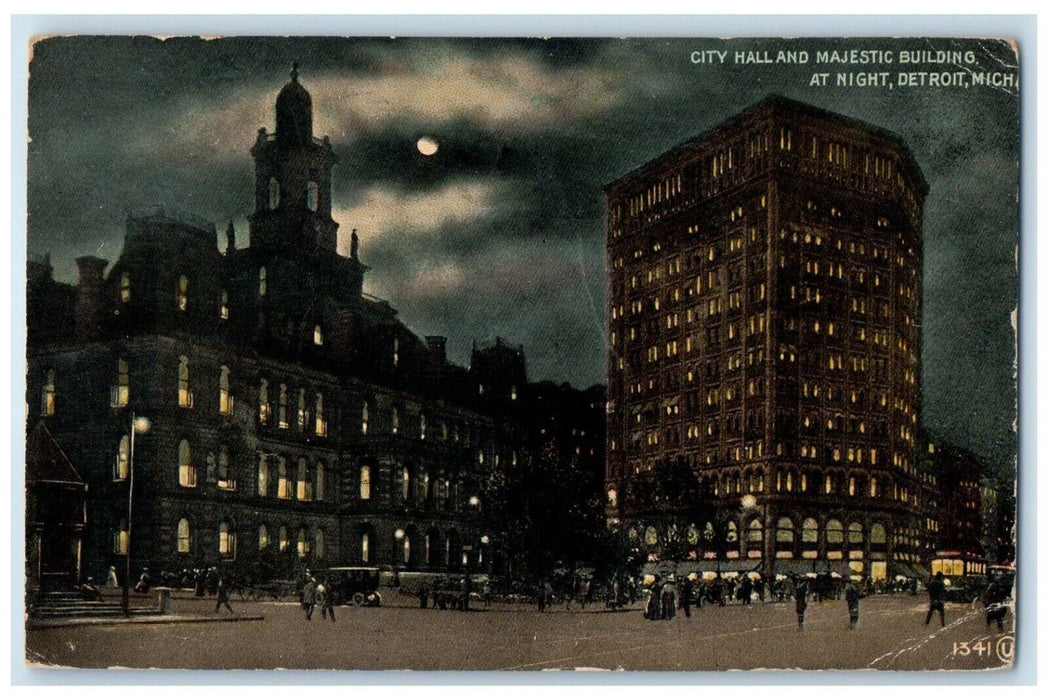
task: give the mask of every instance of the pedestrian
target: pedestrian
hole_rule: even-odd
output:
[[[220,577],[216,586],[216,602],[215,613],[219,612],[222,605],[225,605],[231,614],[234,612],[230,604],[230,595],[228,583],[224,577]]]
[[[139,580],[135,587],[135,592],[148,593],[150,586],[151,580],[148,567],[144,567]]]
[[[659,581],[659,577],[656,575],[648,592],[649,594],[645,607],[645,617],[650,620],[656,620],[660,619],[661,611],[661,585]]]
[[[661,617],[668,620],[675,618],[677,603],[677,592],[675,578],[671,573],[664,583],[661,590]]]
[[[417,594],[421,610],[422,609],[426,609],[428,603],[429,591],[425,583],[421,583],[417,591]]]
[[[327,619],[329,615],[332,622],[336,622],[334,603],[335,591],[329,588],[325,581],[317,585],[315,595],[315,603],[321,607],[323,619]]]
[[[692,598],[694,593],[694,589],[691,576],[689,574],[684,580],[681,585],[680,593],[681,601],[681,605],[687,618],[691,618],[691,613],[690,611]]]
[[[206,570],[202,569],[195,569],[195,597],[202,597],[205,595],[206,579]]]
[[[111,566],[109,569],[106,582],[106,588],[118,588],[120,587],[116,570],[116,566]]]
[[[942,571],[936,573],[927,585],[929,600],[929,606],[924,624],[927,626],[931,620],[934,612],[938,610],[941,626],[945,626],[945,583]]]
[[[302,599],[302,605],[306,612],[306,619],[311,620],[316,604],[316,592],[317,584],[315,578],[310,577],[303,588]]]
[[[850,581],[845,590],[844,594],[849,613],[849,629],[856,629],[858,625],[860,612],[859,602],[865,595],[855,581]]]
[[[753,585],[752,581],[748,575],[743,577],[738,589],[738,598],[743,605],[749,605],[751,602],[753,590]]]
[[[1004,631],[1004,620],[1007,610],[1006,600],[1009,595],[1009,591],[1002,577],[997,577],[984,592],[982,601],[986,610],[986,625],[988,629],[995,622],[998,631]]]
[[[802,578],[797,581],[793,586],[795,599],[795,606],[797,617],[798,629],[804,631],[805,615],[807,606],[808,590],[808,585],[807,580]]]

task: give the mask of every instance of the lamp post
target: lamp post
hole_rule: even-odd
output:
[[[136,433],[144,433],[148,431],[151,425],[148,418],[136,415],[131,411],[131,426],[129,446],[127,521],[127,538],[125,560],[125,572],[124,585],[122,591],[122,605],[124,614],[129,616],[130,606],[129,595],[130,591],[131,569],[132,514],[133,508],[134,470],[134,459],[135,437]]]
[[[769,521],[769,505],[766,499],[762,509],[762,558],[761,573],[765,586],[769,586],[774,578],[774,571],[773,548],[771,540],[775,532]],[[757,497],[752,494],[747,494],[741,498],[741,505],[744,511],[757,510]],[[748,546],[748,539],[749,528],[747,524],[746,531],[746,542]]]

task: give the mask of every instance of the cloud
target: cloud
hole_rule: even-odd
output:
[[[333,211],[332,216],[341,226],[340,253],[349,255],[349,229],[357,229],[360,236],[372,244],[391,236],[400,236],[405,243],[411,239],[450,226],[456,226],[490,218],[496,211],[496,200],[507,186],[494,180],[481,181],[455,181],[433,191],[421,193],[405,192],[384,184],[372,186],[364,192],[359,203],[348,208]]]

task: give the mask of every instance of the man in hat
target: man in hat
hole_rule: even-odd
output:
[[[940,570],[930,581],[927,586],[929,597],[929,606],[924,624],[928,625],[935,611],[938,611],[940,618],[941,626],[945,626],[945,615],[944,611],[945,601],[945,586],[943,574]]]
[[[859,602],[865,595],[856,581],[852,580],[848,584],[845,590],[845,598],[849,612],[849,629],[856,629],[859,621],[860,611]]]
[[[316,604],[316,594],[317,584],[315,578],[310,577],[303,588],[302,599],[302,603],[303,607],[306,611],[306,619],[311,620]]]
[[[804,627],[806,609],[808,604],[807,600],[809,592],[808,589],[808,582],[806,578],[798,578],[793,585],[798,626],[799,630],[803,631]]]

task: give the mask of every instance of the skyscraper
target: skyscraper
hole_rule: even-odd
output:
[[[932,476],[918,470],[913,460],[921,397],[921,337],[922,208],[928,187],[913,156],[899,137],[880,128],[774,95],[607,185],[607,250],[611,281],[610,296],[607,480],[610,516],[657,557],[669,540],[680,539],[692,559],[710,558],[718,548],[742,567],[763,571],[844,569],[876,579],[910,569],[926,558],[934,530]],[[708,522],[668,522],[645,498],[645,474],[670,463],[686,466],[707,488],[712,508]],[[723,531],[719,547],[712,546],[710,533]]]

